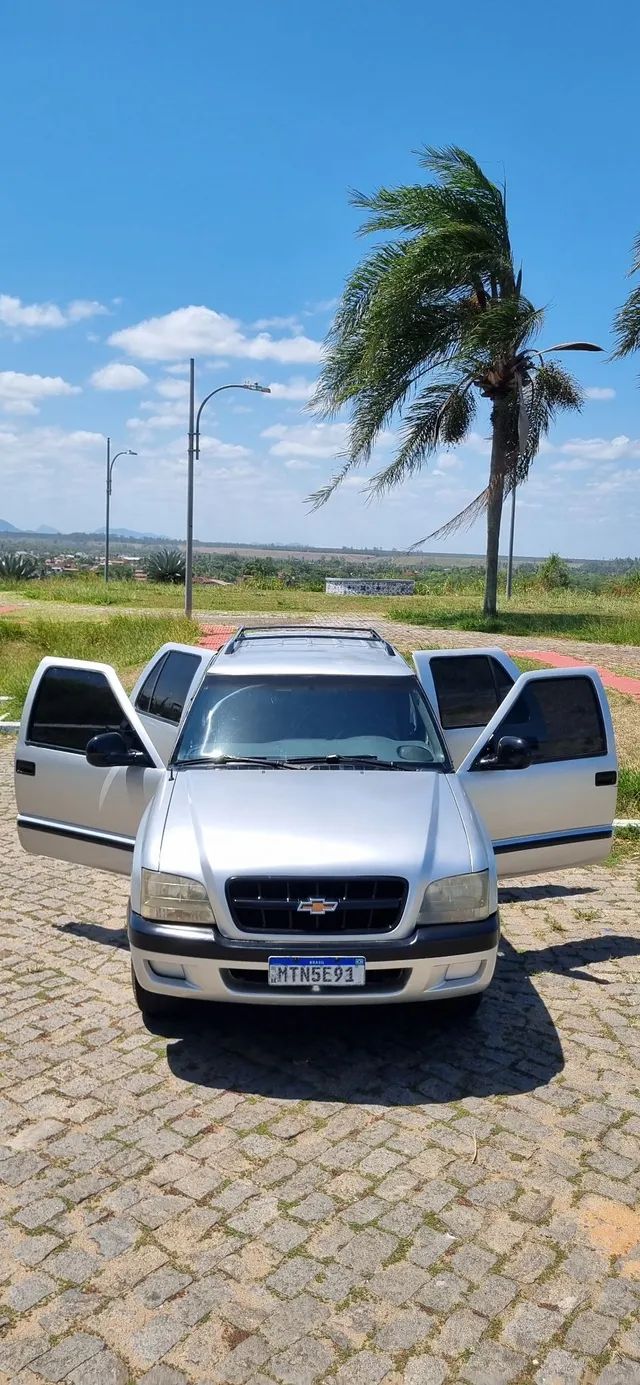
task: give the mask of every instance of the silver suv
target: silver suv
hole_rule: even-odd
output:
[[[127,698],[112,667],[47,657],[36,672],[26,701],[15,758],[19,837],[25,850],[131,876],[129,931],[135,996],[148,1017],[189,998],[231,1002],[314,1005],[456,999],[473,1008],[492,979],[498,948],[497,876],[554,870],[601,859],[610,849],[618,773],[608,702],[595,669],[547,670],[522,675],[500,649],[422,651],[413,655],[413,669],[374,629],[242,628],[218,653],[172,644],[160,649]]]

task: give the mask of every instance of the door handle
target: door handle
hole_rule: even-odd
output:
[[[617,772],[614,770],[608,770],[606,771],[600,771],[595,773],[595,786],[611,786],[617,784]]]
[[[33,761],[21,759],[17,759],[15,767],[16,773],[32,777],[35,777],[36,773],[36,765]]]

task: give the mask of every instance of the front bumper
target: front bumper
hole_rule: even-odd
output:
[[[495,967],[500,932],[498,912],[479,922],[417,928],[411,936],[392,940],[381,937],[328,943],[315,938],[304,943],[280,937],[277,941],[231,939],[212,929],[150,921],[131,911],[128,931],[134,969],[140,985],[148,991],[169,996],[233,1002],[273,1004],[356,1004],[435,999],[483,991],[490,983]],[[359,955],[366,959],[366,986],[338,991],[332,988],[320,993],[267,987],[268,957]]]

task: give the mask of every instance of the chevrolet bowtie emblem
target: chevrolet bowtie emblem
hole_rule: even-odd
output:
[[[309,898],[298,903],[297,912],[307,913],[316,916],[335,912],[338,907],[338,901],[321,898]]]

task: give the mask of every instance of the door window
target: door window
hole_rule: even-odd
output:
[[[511,676],[497,660],[490,656],[482,655],[446,657],[441,655],[431,660],[431,670],[437,697],[441,724],[444,730],[486,725],[494,715],[513,683]]]
[[[144,696],[152,675],[144,683],[136,703],[139,710],[146,711],[151,715],[177,724],[180,720],[189,689],[200,661],[198,656],[180,651],[173,651],[168,653],[158,673],[152,670],[156,680],[154,686],[148,691],[148,706],[142,706],[141,701]]]
[[[151,705],[152,696],[161,671],[167,659],[166,653],[162,658],[155,662],[143,684],[136,698],[135,705],[137,711],[141,713],[149,713]]]
[[[491,740],[496,741],[501,735],[521,736],[531,747],[533,763],[545,763],[607,755],[606,735],[596,691],[591,680],[585,676],[535,680],[527,684],[505,716]]]
[[[104,731],[118,731],[125,735],[132,747],[143,749],[125,717],[121,706],[104,674],[95,670],[54,666],[47,669],[41,679],[32,708],[27,735],[27,743],[85,754],[88,740]]]

